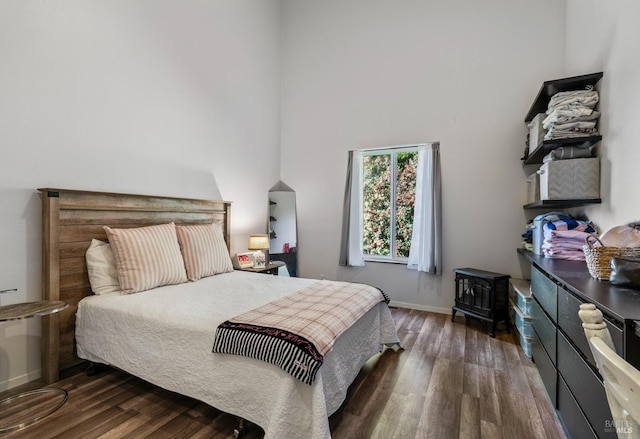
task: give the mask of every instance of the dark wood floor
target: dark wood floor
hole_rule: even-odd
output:
[[[529,438],[552,439],[565,437],[533,363],[505,331],[498,331],[496,338],[489,338],[484,324],[458,316],[455,323],[446,315],[402,309],[393,309],[404,351],[387,350],[371,359],[363,368],[350,389],[345,403],[330,419],[332,438],[337,439],[378,438],[491,439]],[[237,418],[192,399],[166,391],[119,371],[108,369],[94,376],[88,376],[83,372],[75,373],[55,385],[69,391],[69,399],[63,407],[47,418],[22,430],[5,434],[2,438],[83,438],[230,438]],[[15,400],[11,410],[1,406],[1,427],[34,411],[43,410],[54,401],[50,398]],[[245,437],[252,439],[262,438],[263,432],[254,426]]]

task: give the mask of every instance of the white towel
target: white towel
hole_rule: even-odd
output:
[[[580,90],[576,91],[559,92],[552,96],[548,105],[548,113],[557,108],[569,108],[579,106],[594,108],[599,99],[598,91],[593,90]]]
[[[568,110],[566,109],[554,109],[543,121],[543,128],[547,130],[551,128],[554,125],[574,122],[591,121],[595,121],[599,119],[600,113],[589,108],[585,107],[577,107]]]

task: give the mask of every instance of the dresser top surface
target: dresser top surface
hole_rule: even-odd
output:
[[[612,286],[609,282],[593,279],[590,275],[585,262],[546,258],[526,251],[521,251],[528,259],[560,283],[587,302],[593,303],[608,314],[620,320],[640,320],[640,290]]]

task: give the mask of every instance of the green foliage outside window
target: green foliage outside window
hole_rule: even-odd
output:
[[[408,257],[411,240],[414,211],[416,182],[417,152],[400,152],[390,154],[368,155],[364,156],[363,229],[363,250],[365,255],[380,256]],[[395,235],[392,240],[392,224],[395,220]],[[395,185],[395,200],[392,204],[392,191]],[[394,154],[396,165],[394,170],[392,154]],[[395,253],[390,255],[393,244]],[[395,211],[391,210],[395,204]]]

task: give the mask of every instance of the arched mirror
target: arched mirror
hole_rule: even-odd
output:
[[[269,253],[271,261],[281,261],[285,263],[286,273],[281,269],[279,274],[293,277],[297,277],[297,233],[296,202],[295,191],[280,180],[276,185],[269,190],[269,226],[270,248]]]

